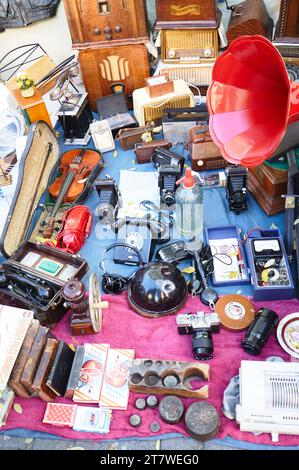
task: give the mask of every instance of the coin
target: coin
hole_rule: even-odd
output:
[[[150,426],[150,430],[155,433],[160,431],[160,426],[159,422],[152,422]]]
[[[130,416],[130,425],[134,427],[136,427],[140,426],[142,421],[140,416],[136,414],[134,414]]]
[[[148,396],[146,401],[147,405],[151,408],[155,408],[158,404],[158,400],[156,396],[152,395]]]
[[[163,385],[168,388],[170,389],[176,387],[179,381],[177,377],[174,375],[167,375],[163,380]]]
[[[187,430],[191,436],[198,440],[203,441],[211,439],[218,433],[220,426],[220,418],[218,413],[214,406],[208,402],[204,401],[196,402],[189,406],[185,414],[185,423]]]
[[[147,405],[145,399],[141,398],[137,398],[139,399],[136,399],[135,404],[135,408],[137,408],[139,410],[143,410],[145,409]]]
[[[159,412],[162,420],[170,424],[175,424],[179,422],[183,414],[184,410],[184,406],[182,400],[175,396],[167,396],[162,399],[159,405]]]

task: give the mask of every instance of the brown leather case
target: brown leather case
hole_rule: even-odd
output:
[[[118,135],[121,146],[123,150],[129,150],[134,149],[135,144],[143,141],[143,137],[145,133],[149,133],[151,138],[152,138],[153,133],[152,135],[153,127],[151,126],[140,126],[142,127],[132,128],[124,128],[119,131]]]
[[[35,338],[31,349],[30,354],[25,364],[23,372],[21,376],[20,382],[30,394],[35,393],[34,389],[32,388],[33,380],[41,358],[43,352],[47,341],[47,336],[49,329],[45,327],[40,327]]]
[[[151,98],[155,98],[166,94],[171,93],[174,91],[174,87],[173,80],[169,80],[169,78],[167,74],[161,74],[157,77],[151,77],[145,78],[145,82],[148,89],[149,94]],[[155,83],[155,79],[156,80],[164,77],[165,81],[161,81],[160,83]]]
[[[161,147],[169,149],[171,147],[171,143],[166,140],[162,139],[160,140],[154,140],[150,142],[145,142],[137,143],[135,146],[135,151],[136,159],[139,164],[147,163],[151,163],[151,158],[156,148]]]
[[[273,21],[269,16],[263,0],[247,0],[239,4],[234,5],[229,22],[227,32],[227,38],[229,43],[239,36],[246,35],[260,35],[266,37],[270,40],[272,39],[273,29]]]
[[[270,216],[277,214],[285,210],[285,199],[279,194],[274,196],[267,193],[261,185],[260,183],[253,173],[249,171],[247,178],[247,186],[249,191],[253,196],[256,200],[265,213]]]
[[[21,377],[26,363],[30,354],[31,349],[36,336],[39,329],[39,320],[33,320],[28,330],[19,353],[13,369],[9,379],[8,384],[18,397],[29,398],[31,394],[30,394],[20,382]]]
[[[203,125],[199,125],[192,128],[189,132],[189,147],[191,154],[192,169],[195,171],[202,171],[219,169],[224,168],[229,164],[222,156],[219,149],[212,139],[208,130],[208,126]]]
[[[45,348],[42,354],[37,370],[35,374],[33,383],[32,388],[38,395],[42,400],[47,401],[54,401],[57,395],[46,385],[46,381],[48,377],[50,370],[54,360],[58,345],[58,341],[52,338],[48,338],[46,344]]]

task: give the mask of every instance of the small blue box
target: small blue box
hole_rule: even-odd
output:
[[[255,229],[248,238],[245,245],[247,257],[253,288],[253,300],[281,300],[290,299],[295,297],[295,289],[290,268],[281,233],[278,229],[265,230]]]
[[[230,226],[208,227],[205,229],[206,241],[210,245],[212,253],[214,255],[214,268],[215,272],[212,275],[212,282],[213,286],[225,286],[250,284],[250,278],[243,245],[241,240],[240,233],[237,226],[232,225]],[[231,258],[232,264],[228,264]]]

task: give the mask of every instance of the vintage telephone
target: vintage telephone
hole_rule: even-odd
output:
[[[9,292],[14,291],[16,294],[24,299],[24,301],[37,303],[43,306],[47,305],[50,301],[56,294],[57,290],[51,283],[47,282],[35,277],[28,274],[0,270],[0,287],[3,288],[8,289]]]

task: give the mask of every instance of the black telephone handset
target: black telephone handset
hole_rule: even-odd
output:
[[[44,283],[33,278],[31,278],[27,273],[26,275],[22,274],[0,271],[0,287],[11,288],[18,291],[19,295],[27,296],[29,291],[31,296],[35,296],[37,301],[41,303],[48,303],[54,295],[54,290],[52,286],[48,283]]]

